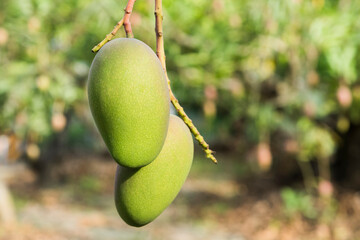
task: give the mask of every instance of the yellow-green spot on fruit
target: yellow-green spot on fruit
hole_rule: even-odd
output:
[[[88,84],[88,95],[90,107],[93,116],[97,127],[114,159],[121,165],[127,167],[140,167],[148,164],[155,159],[161,150],[166,136],[169,119],[169,95],[165,75],[160,62],[151,48],[139,40],[120,38],[111,41],[103,46],[94,59],[90,69]]]
[[[189,130],[182,120],[174,115],[170,115],[169,127],[166,139],[162,150],[155,160],[145,167],[134,169],[126,168],[118,166],[115,183],[115,202],[118,213],[127,224],[138,227],[145,225],[152,221],[163,212],[163,211],[176,197],[187,177],[192,164],[194,148],[191,134]]]

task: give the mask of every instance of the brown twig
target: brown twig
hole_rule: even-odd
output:
[[[127,39],[128,38],[132,38],[134,37],[131,26],[130,19],[130,18],[134,4],[136,0],[129,0],[125,9],[124,8],[125,13],[124,18],[122,19],[124,19],[123,23]]]
[[[164,48],[164,44],[162,24],[163,17],[162,12],[162,0],[155,0],[155,17],[156,23],[155,21],[156,43],[156,52],[164,70],[168,85],[170,96],[170,100],[180,116],[181,117],[203,149],[206,154],[207,158],[211,159],[215,164],[217,161],[213,154],[213,151],[209,149],[209,146],[204,139],[197,129],[194,125],[192,121],[187,115],[172,92],[170,85],[170,81],[167,74],[166,65],[165,59],[166,59]]]
[[[102,46],[103,46],[113,38],[116,34],[119,29],[124,25],[125,32],[127,37],[133,38],[133,35],[131,27],[130,18],[133,7],[136,0],[129,0],[125,9],[124,8],[125,13],[123,18],[119,21],[112,31],[111,33],[107,34],[105,38],[98,44],[94,47],[92,48],[92,52],[96,53],[96,52],[100,50]]]
[[[167,73],[166,70],[166,66],[164,46],[164,42],[162,24],[163,17],[162,12],[162,0],[155,0],[155,13],[154,11],[155,17],[155,22],[156,42],[156,53],[161,63],[165,73]]]

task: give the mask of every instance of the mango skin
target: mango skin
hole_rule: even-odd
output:
[[[168,126],[170,102],[166,78],[160,62],[151,48],[139,40],[121,38],[110,41],[102,47],[93,60],[88,77],[88,96],[90,108],[97,127],[112,156],[118,164],[127,167],[140,167],[148,164],[155,159],[161,150],[165,140]]]
[[[188,175],[192,164],[194,149],[193,141],[190,131],[181,119],[174,115],[170,115],[170,122],[167,136],[162,150],[155,160],[148,165],[138,169],[131,169],[118,166],[115,181],[115,202],[117,210],[122,219],[128,224],[132,226],[139,227],[147,224],[152,221],[158,216],[168,207],[178,194]]]

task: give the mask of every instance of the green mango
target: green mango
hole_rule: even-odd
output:
[[[90,108],[97,127],[111,154],[117,163],[123,166],[135,168],[147,165],[154,160],[161,150],[166,137],[169,119],[170,101],[166,78],[160,62],[151,48],[137,39],[118,38],[109,42],[102,47],[93,60],[88,77],[88,96]]]
[[[155,219],[176,197],[187,177],[192,164],[194,149],[192,137],[190,131],[181,119],[174,115],[170,115],[169,127],[166,139],[162,150],[155,160],[145,167],[134,169],[118,166],[115,181],[115,202],[117,210],[122,219],[129,225],[139,227],[147,224]]]

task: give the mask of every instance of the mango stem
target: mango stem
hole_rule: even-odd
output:
[[[92,52],[97,53],[101,48],[103,46],[113,38],[116,34],[119,29],[124,25],[125,33],[126,33],[126,37],[131,38],[133,38],[134,37],[131,26],[130,19],[130,18],[134,4],[136,0],[129,0],[125,9],[124,8],[125,13],[123,17],[114,27],[112,31],[108,34],[106,36],[101,42],[92,48]]]
[[[124,28],[126,35],[127,38],[132,38],[134,37],[131,26],[130,18],[134,4],[136,0],[129,0],[125,9],[124,8],[125,14],[123,18],[124,20],[123,22]]]
[[[170,84],[170,80],[167,73],[166,66],[166,58],[164,48],[163,28],[162,25],[163,18],[162,9],[162,0],[155,0],[155,21],[156,43],[156,53],[160,61],[164,71],[168,83],[168,87],[170,95],[170,99],[173,105],[184,122],[188,127],[206,154],[206,157],[210,159],[215,163],[217,163],[217,161],[213,154],[213,150],[210,150],[209,146],[206,142],[203,137],[197,129],[190,118],[187,115],[177,99],[172,92]]]

